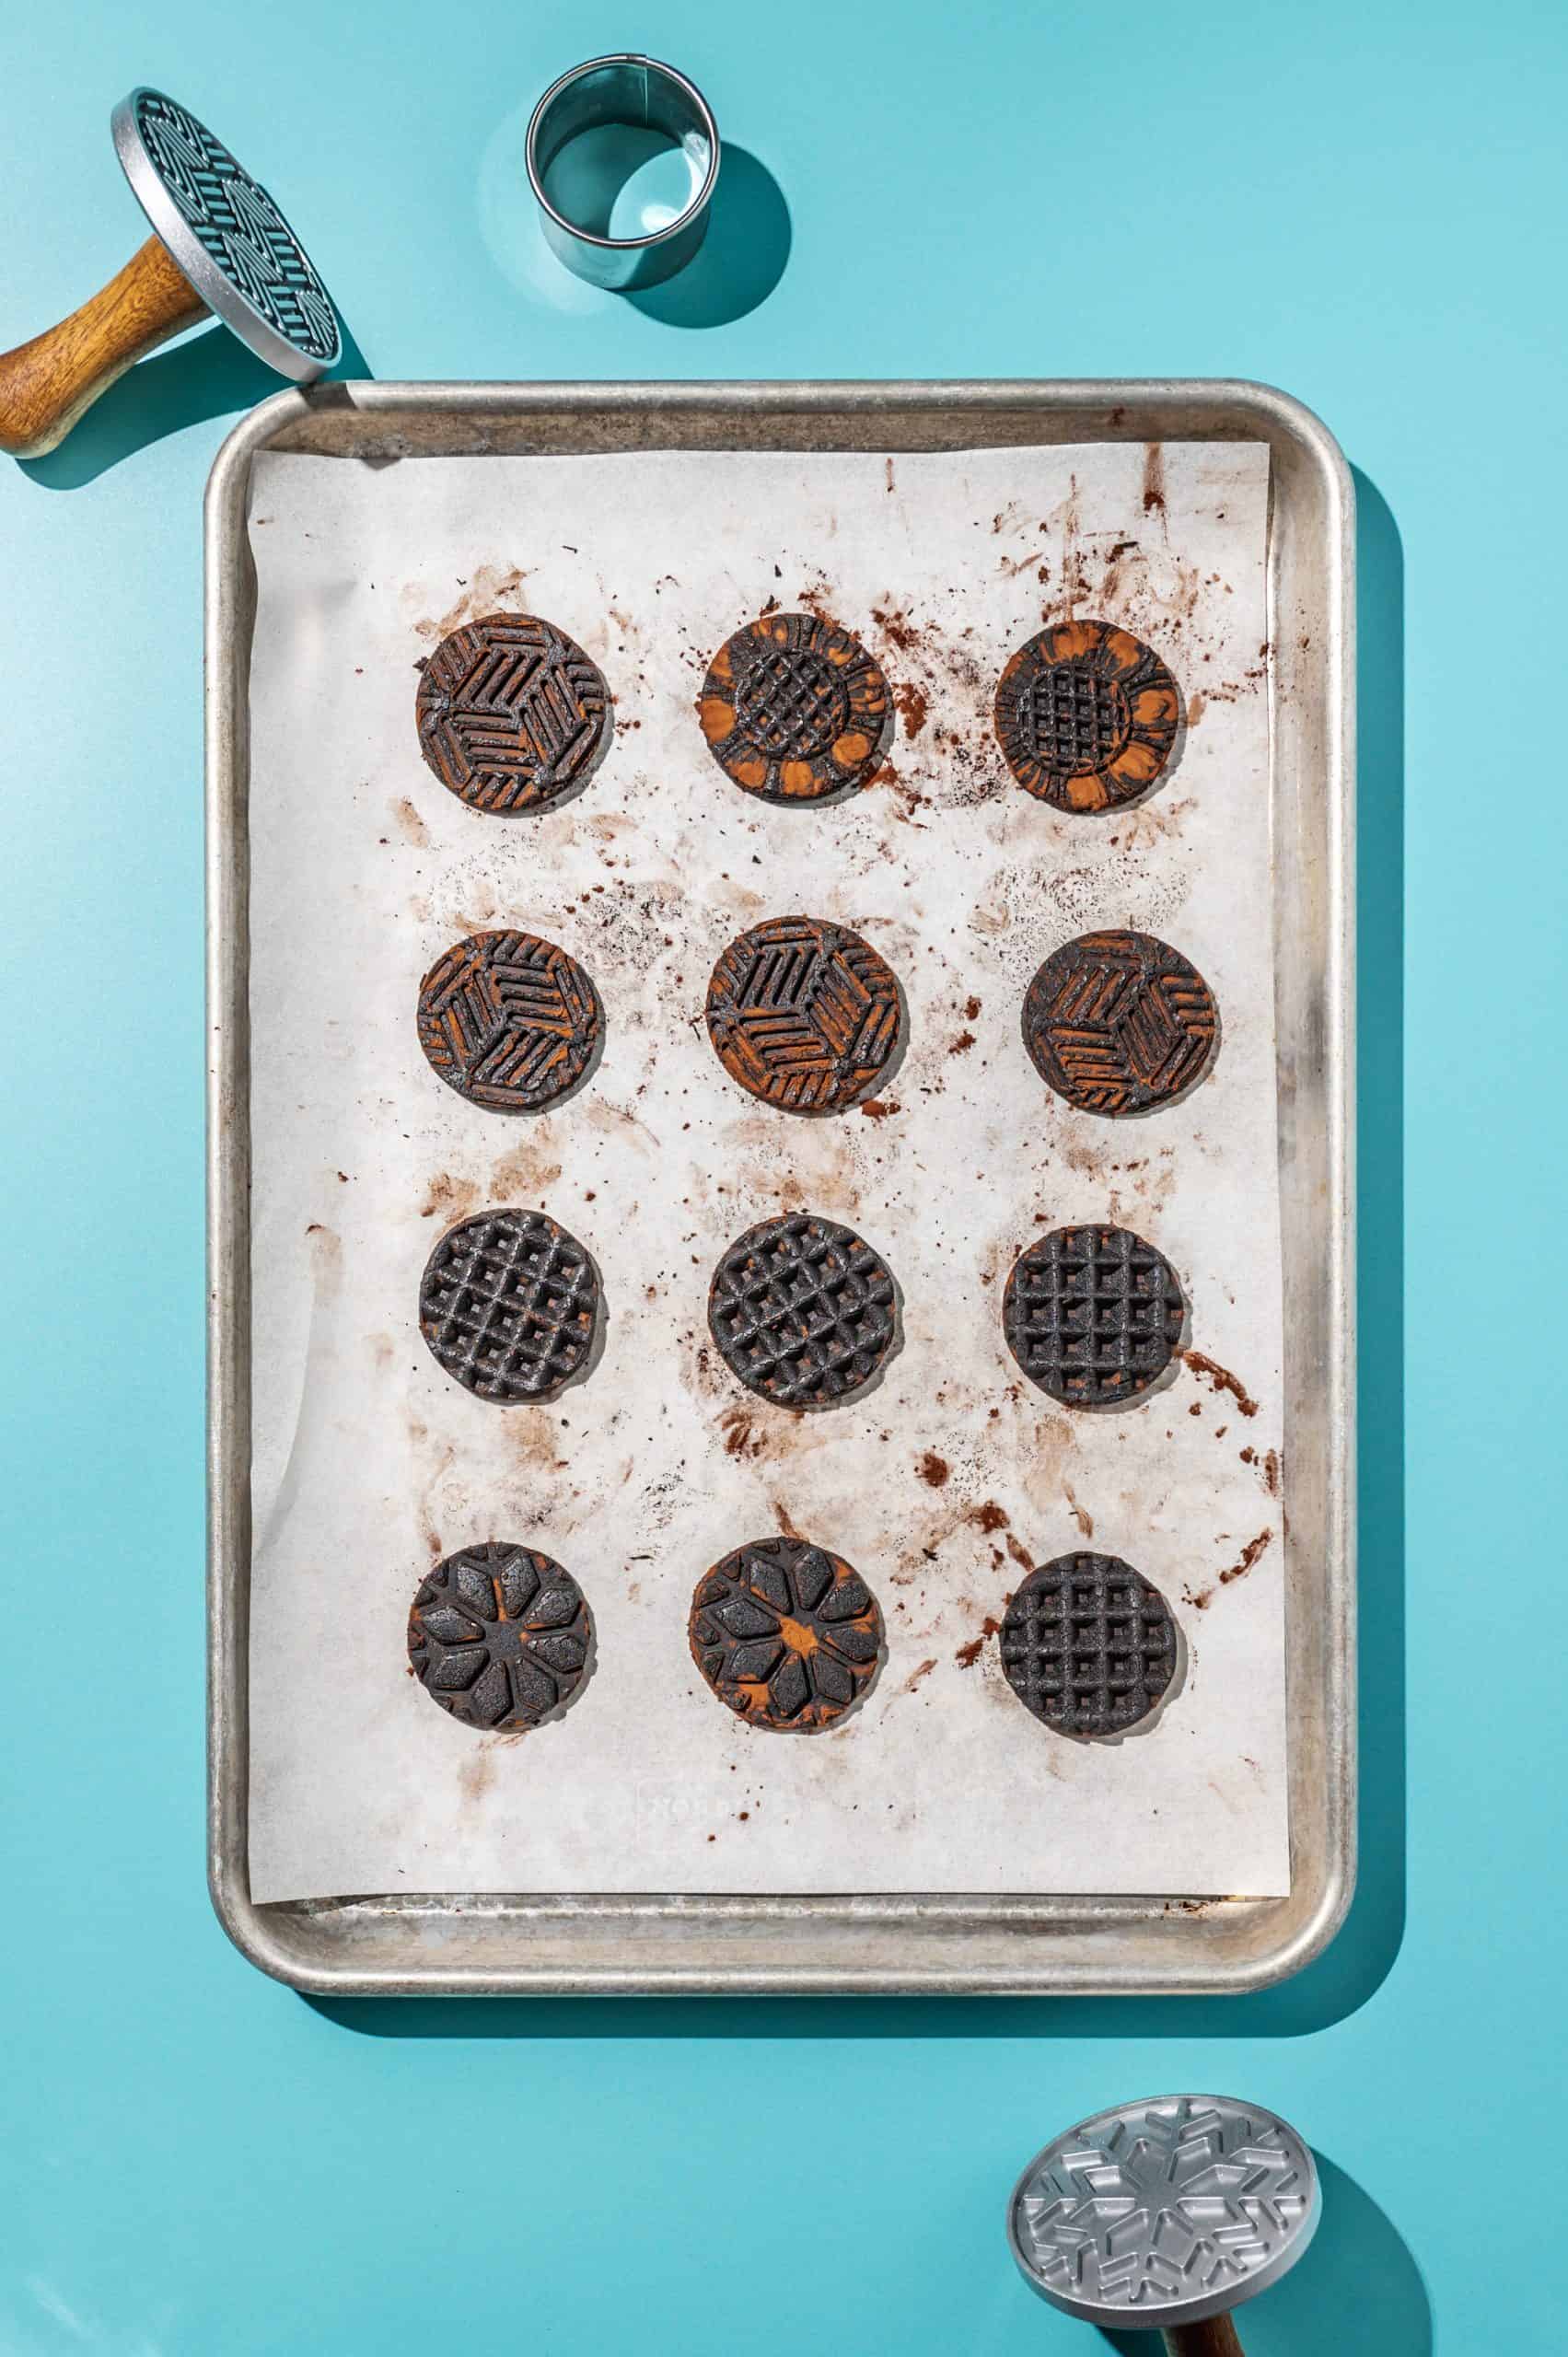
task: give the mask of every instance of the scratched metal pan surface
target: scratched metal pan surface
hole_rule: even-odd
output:
[[[1251,1991],[1299,1971],[1331,1939],[1349,1904],[1355,1871],[1353,851],[1354,751],[1353,492],[1342,453],[1314,415],[1281,392],[1244,382],[1107,380],[850,384],[341,384],[278,394],[237,427],[215,460],[206,501],[209,1130],[209,1869],[218,1918],[243,1953],[264,1970],[307,1991],[361,1994],[771,1992],[1221,1993]],[[646,448],[926,451],[1085,441],[1262,440],[1272,453],[1269,563],[1273,891],[1285,1348],[1285,1446],[1293,1489],[1284,1564],[1292,1887],[1288,1898],[1244,1900],[1124,1897],[402,1896],[257,1905],[248,1875],[248,1639],[250,1546],[248,918],[249,672],[255,596],[245,516],[252,459],[264,449],[372,459],[417,455],[621,452]]]

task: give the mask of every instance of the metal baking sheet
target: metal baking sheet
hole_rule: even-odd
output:
[[[1295,405],[1249,388],[1079,387],[363,389],[273,403],[229,444],[213,484],[215,1062],[215,1889],[227,1927],[256,1959],[304,1986],[340,1988],[1213,1988],[1249,1986],[1294,1968],[1329,1931],[1349,1891],[1347,1465],[1334,1461],[1332,1384],[1345,1370],[1343,941],[1338,865],[1343,824],[1348,491],[1334,446]],[[243,517],[250,458],[259,447],[363,457],[487,451],[593,452],[650,447],[925,450],[1095,440],[1240,439],[1269,444],[1274,489],[1270,562],[1280,1132],[1287,1324],[1286,1446],[1292,1522],[1285,1560],[1294,1889],[1289,1900],[1212,1901],[888,1896],[358,1899],[255,1908],[243,1891],[244,1669],[233,1619],[247,1572],[248,1330],[234,1316],[247,1267],[240,1066],[246,984],[231,925],[243,888],[242,808],[250,585]],[[1316,1383],[1296,1345],[1321,1338]],[[1314,1030],[1330,1044],[1326,1060],[1303,1057]]]

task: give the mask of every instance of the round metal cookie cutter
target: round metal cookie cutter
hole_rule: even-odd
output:
[[[527,170],[547,241],[559,260],[580,277],[612,292],[637,290],[667,280],[691,260],[703,241],[720,165],[720,140],[714,117],[697,87],[673,67],[639,53],[616,53],[589,60],[561,75],[541,96],[529,121],[526,144]],[[682,149],[702,179],[675,219],[641,236],[623,238],[604,234],[561,212],[546,191],[547,174],[563,149],[585,133],[610,124],[659,132]]]
[[[1015,2259],[1031,2290],[1064,2313],[1102,2328],[1160,2329],[1171,2357],[1237,2357],[1242,2346],[1229,2319],[1231,2310],[1278,2281],[1306,2251],[1319,2223],[1322,2196],[1309,2147],[1284,2120],[1260,2106],[1224,2096],[1181,2095],[1127,2103],[1095,2115],[1053,2139],[1028,2164],[1008,2201],[1006,2231]]]

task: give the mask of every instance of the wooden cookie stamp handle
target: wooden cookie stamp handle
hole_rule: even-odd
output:
[[[206,314],[207,308],[155,235],[101,291],[54,328],[0,356],[0,448],[22,459],[41,456],[55,447],[87,407],[134,362]]]
[[[1227,2314],[1205,2321],[1167,2329],[1162,2336],[1169,2357],[1244,2357],[1241,2343]]]

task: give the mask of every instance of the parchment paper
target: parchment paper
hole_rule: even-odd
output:
[[[353,461],[266,454],[256,463],[250,528],[260,586],[252,665],[251,901],[254,1375],[250,1877],[258,1900],[392,1890],[1283,1893],[1288,1887],[1281,1547],[1281,1326],[1269,873],[1265,450],[1197,444],[905,456],[749,454]],[[700,1020],[707,975],[727,939],[768,913],[836,917],[866,934],[901,976],[911,1014],[909,1051],[872,1112],[812,1122],[762,1108],[726,1078]],[[417,663],[459,621],[509,606],[552,618],[590,651],[615,696],[615,744],[584,794],[545,819],[492,819],[468,810],[422,764],[412,720]],[[693,703],[712,652],[770,599],[829,612],[864,636],[894,683],[900,720],[887,774],[838,807],[772,809],[730,785],[699,736]],[[705,1295],[715,1257],[758,1217],[799,1203],[852,1225],[889,1259],[904,1291],[904,1348],[857,1405],[796,1417],[745,1393],[706,1344]],[[702,1685],[685,1638],[693,1584],[732,1545],[789,1526],[847,1556],[881,1600],[889,1654],[867,1702],[830,1733],[776,1736],[741,1724]],[[1011,784],[990,730],[994,679],[1021,639],[1070,611],[1126,624],[1166,656],[1188,698],[1187,726],[1162,784],[1135,816],[1060,816]],[[1038,1081],[1018,1035],[1023,991],[1047,952],[1094,924],[1152,929],[1199,965],[1220,1004],[1223,1044],[1210,1077],[1179,1107],[1121,1123],[1074,1114]],[[417,1333],[416,1286],[436,1237],[486,1202],[545,1207],[596,1255],[609,1306],[603,1361],[552,1407],[496,1409],[447,1378]],[[489,1537],[542,1546],[583,1583],[598,1628],[597,1667],[563,1719],[523,1736],[477,1736],[438,1711],[406,1670],[405,1615],[431,1560]],[[1206,1361],[1124,1412],[1060,1411],[1022,1379],[1001,1338],[1000,1295],[1014,1256],[1050,1225],[1109,1219],[1134,1227],[1175,1263]],[[506,1119],[469,1107],[427,1069],[413,1028],[419,979],[448,943],[490,923],[538,929],[587,964],[608,1012],[607,1052],[586,1088],[550,1115]],[[1100,1746],[1052,1735],[1012,1698],[991,1632],[1023,1567],[1087,1542],[1135,1563],[1171,1602],[1185,1641],[1181,1686],[1148,1730]]]

